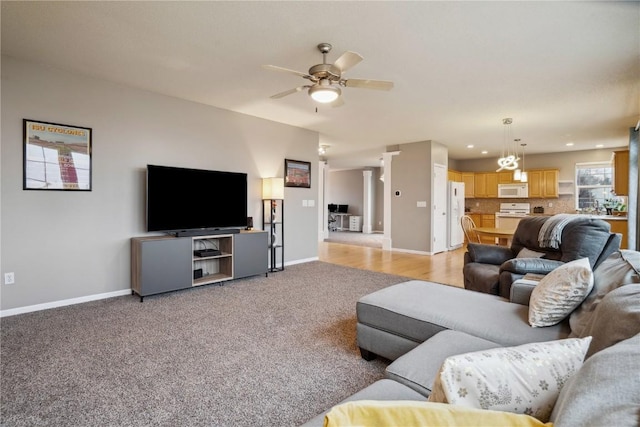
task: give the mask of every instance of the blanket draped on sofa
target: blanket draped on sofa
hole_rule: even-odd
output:
[[[556,214],[548,219],[542,226],[538,235],[538,242],[540,247],[544,247],[558,249],[560,248],[562,233],[566,225],[571,221],[577,218],[577,215],[567,214]]]

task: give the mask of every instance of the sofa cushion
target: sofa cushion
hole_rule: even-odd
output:
[[[370,400],[383,401],[405,401],[409,400],[418,401],[426,401],[426,398],[415,391],[397,382],[387,379],[383,379],[377,381],[372,384],[341,401],[340,404],[352,401]],[[300,427],[323,427],[327,410],[308,421]]]
[[[562,235],[562,241],[561,248],[562,254],[561,261],[567,262],[586,257],[589,258],[589,263],[593,267],[597,261],[610,236],[610,224],[598,218],[580,217],[569,222],[564,228]]]
[[[599,302],[603,299],[606,294],[624,284],[640,282],[640,252],[628,250],[620,250],[612,254],[594,270],[594,288],[584,301],[570,316],[571,337],[580,337],[585,336],[584,329],[589,321]]]
[[[531,250],[527,248],[522,248],[518,253],[516,257],[517,258],[540,258],[545,256],[545,252],[539,252]]]
[[[363,401],[355,401],[336,406],[326,415],[325,427],[366,426],[392,426],[413,427],[436,426],[446,427],[471,426],[506,426],[537,427],[552,426],[527,415],[496,411],[482,410],[455,405],[429,402],[402,401],[396,402]]]
[[[555,325],[567,317],[587,296],[593,287],[593,275],[588,258],[583,258],[562,265],[545,276],[540,281],[533,289],[529,305],[529,323],[534,327],[545,327]]]
[[[584,330],[585,336],[592,336],[592,341],[587,354],[587,358],[601,350],[640,333],[640,284],[628,284],[612,291],[607,294],[598,305],[593,315]]]
[[[631,427],[637,427],[640,419],[640,381],[638,381],[638,374],[640,355],[640,333],[633,337],[600,351],[585,361],[578,373],[569,379],[561,391],[550,418],[555,427],[598,427],[602,426]]]
[[[444,362],[433,386],[429,401],[448,403],[483,409],[497,410],[531,415],[544,422],[548,420],[560,391],[567,379],[580,369],[589,345],[591,338],[587,337],[528,344],[507,348],[497,348],[449,357]]]
[[[528,307],[511,303],[506,299],[493,295],[465,290],[451,286],[417,280],[412,280],[384,288],[360,298],[356,305],[357,318],[359,323],[422,343],[440,331],[447,329],[459,331],[506,346],[565,338],[568,334],[568,323],[563,322],[548,328],[531,328],[528,323]],[[366,348],[369,350],[375,352],[375,348]]]
[[[442,364],[447,357],[459,354],[499,347],[499,344],[461,332],[449,330],[445,330],[437,334],[396,360],[385,369],[385,377],[399,382],[417,391],[425,396],[429,395],[437,374]]]
[[[464,287],[469,290],[497,295],[499,291],[500,265],[477,263],[479,262],[472,262],[464,265],[463,267]]]

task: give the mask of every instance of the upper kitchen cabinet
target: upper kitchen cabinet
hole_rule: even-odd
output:
[[[483,172],[481,173],[474,173],[474,196],[477,198],[498,198],[498,173],[492,172]]]
[[[617,196],[627,196],[629,193],[629,150],[623,150],[621,151],[614,151],[612,160],[614,177],[613,182],[613,190]]]
[[[529,198],[559,198],[559,193],[558,188],[559,170],[555,169],[540,169],[538,170],[527,170],[529,187]]]
[[[448,180],[450,181],[459,182],[463,182],[462,178],[462,174],[461,172],[449,169],[448,172]]]
[[[515,172],[511,171],[500,171],[502,172],[498,172],[498,182],[499,184],[503,184],[520,183],[520,181],[514,181],[513,177]]]
[[[475,198],[475,190],[474,173],[470,172],[462,172],[461,175],[462,182],[464,183],[465,193],[465,198]]]

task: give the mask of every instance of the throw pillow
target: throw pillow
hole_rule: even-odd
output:
[[[599,303],[607,293],[625,284],[634,283],[640,283],[640,252],[629,250],[620,250],[612,254],[594,270],[594,286],[592,291],[584,301],[570,316],[571,337],[581,337],[586,336],[584,330]]]
[[[612,291],[607,294],[598,305],[583,333],[592,337],[592,341],[586,356],[588,358],[601,350],[640,333],[640,284],[628,284]]]
[[[381,401],[366,400],[347,402],[333,407],[325,416],[324,427],[367,426],[395,426],[412,427],[435,426],[491,426],[552,427],[551,423],[545,424],[534,418],[523,414],[515,414],[507,412],[491,411],[439,403],[415,401]]]
[[[545,253],[539,252],[534,251],[526,248],[522,248],[518,253],[516,257],[517,258],[541,258],[545,256]]]
[[[593,287],[593,275],[588,258],[584,258],[561,265],[541,279],[537,286],[533,289],[530,300],[528,317],[530,325],[534,327],[543,327],[555,325],[567,317],[587,296]]]
[[[544,422],[548,420],[563,384],[581,367],[592,337],[587,337],[521,345],[516,347],[491,349],[449,357],[445,360],[433,385],[428,401],[454,404],[476,408],[511,412],[530,415]]]

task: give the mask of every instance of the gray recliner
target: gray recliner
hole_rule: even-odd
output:
[[[511,247],[469,243],[465,255],[463,271],[465,289],[499,295],[505,298],[510,298],[511,284],[528,273],[545,275],[564,263],[587,257],[593,269],[613,252],[620,248],[621,234],[610,233],[610,225],[606,221],[588,216],[580,216],[568,222],[563,228],[559,248],[541,247],[538,241],[539,232],[543,225],[550,217],[535,216],[522,219],[514,234]],[[517,257],[523,248],[543,254],[540,258]]]

